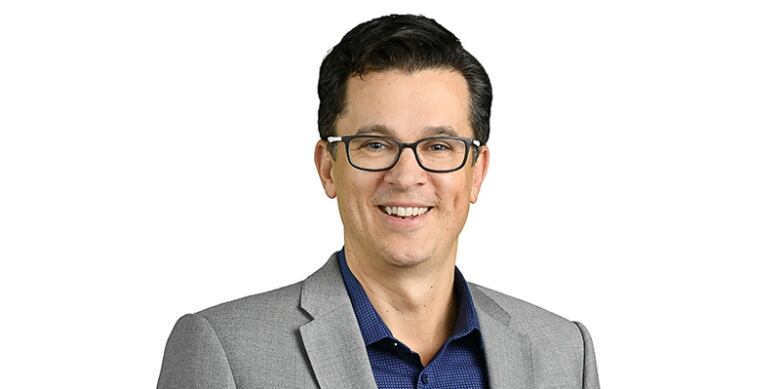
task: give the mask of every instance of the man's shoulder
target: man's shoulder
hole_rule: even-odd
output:
[[[277,325],[282,322],[294,324],[304,322],[307,318],[306,314],[299,308],[302,281],[272,290],[242,297],[215,305],[199,311],[194,315],[203,316],[213,327],[238,327],[250,325],[263,327]]]
[[[212,387],[205,382],[215,382],[213,370],[224,374],[226,383],[233,377],[242,381],[252,387],[314,387],[302,383],[314,381],[307,376],[306,354],[302,350],[299,328],[311,321],[311,317],[300,308],[301,292],[303,285],[303,281],[290,285],[224,302],[181,317],[174,326],[166,346],[166,358],[161,379],[174,380],[180,375],[190,383],[188,376],[201,375],[205,386]]]
[[[481,285],[469,282],[469,285],[472,290],[476,289],[489,297],[514,318],[521,317],[535,322],[546,323],[561,323],[569,320],[557,314],[529,302]]]
[[[519,332],[529,336],[536,345],[547,344],[551,346],[554,344],[558,347],[564,344],[568,344],[574,347],[582,348],[581,324],[529,302],[478,284],[469,283],[472,294],[482,293],[494,302],[506,313],[509,321],[508,325]]]
[[[303,300],[306,296],[316,295],[327,301],[331,300],[333,287],[322,286],[333,284],[335,279],[340,279],[336,257],[334,252],[325,263],[316,271],[303,280],[275,289],[238,298],[206,308],[191,315],[203,318],[218,332],[222,330],[237,330],[242,331],[247,329],[269,331],[286,331],[291,328],[295,328],[312,321],[311,311],[307,310]]]

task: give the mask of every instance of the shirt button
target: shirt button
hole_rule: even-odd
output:
[[[422,383],[427,385],[429,382],[429,378],[427,374],[423,373],[421,377]]]

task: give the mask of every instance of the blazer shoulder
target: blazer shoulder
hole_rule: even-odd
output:
[[[510,318],[510,326],[527,335],[538,345],[546,345],[553,348],[564,347],[583,348],[583,342],[581,329],[576,322],[529,302],[477,284],[470,283],[471,288],[478,293],[482,293],[491,299],[507,313]]]
[[[248,321],[271,321],[282,317],[294,322],[299,321],[305,314],[299,307],[302,281],[272,290],[242,297],[215,305],[197,312],[196,315],[204,317],[215,327],[220,327],[220,324],[236,324]]]
[[[241,387],[301,387],[303,382],[308,382],[305,355],[301,350],[299,328],[312,320],[299,306],[302,283],[298,282],[273,290],[243,297],[216,305],[192,314],[184,315],[176,324],[165,351],[163,370],[158,388],[215,388],[236,389],[235,382]],[[219,385],[214,384],[212,371],[220,372]],[[179,377],[186,377],[182,384],[167,384],[171,382],[178,382]],[[193,378],[198,384],[191,385]]]
[[[525,301],[477,284],[470,284],[471,292],[489,314],[502,318],[507,325],[522,335],[527,336],[532,348],[534,369],[540,373],[535,377],[537,384],[546,387],[562,387],[560,382],[567,382],[566,387],[581,387],[585,389],[599,389],[599,380],[593,343],[588,330],[581,322],[572,321],[538,306]]]

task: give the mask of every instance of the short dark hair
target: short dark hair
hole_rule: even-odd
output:
[[[319,100],[318,123],[320,138],[324,140],[335,134],[335,124],[345,107],[346,85],[350,77],[361,76],[373,71],[400,70],[410,73],[431,68],[451,69],[460,73],[467,82],[470,98],[469,121],[476,139],[485,145],[488,141],[490,129],[489,123],[492,99],[492,88],[487,73],[477,59],[464,49],[456,36],[433,19],[420,15],[402,15],[393,14],[373,19],[358,25],[348,32],[342,39],[326,56],[321,64],[318,85]]]

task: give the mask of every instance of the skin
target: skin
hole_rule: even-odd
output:
[[[343,143],[338,143],[335,160],[327,150],[327,142],[319,141],[315,148],[315,162],[326,196],[337,199],[343,225],[347,263],[366,291],[368,297],[395,337],[419,354],[422,364],[426,366],[453,330],[458,309],[454,286],[454,274],[458,237],[466,221],[470,204],[476,201],[489,164],[489,151],[486,145],[481,146],[476,164],[472,164],[471,155],[463,169],[449,173],[433,173],[423,170],[416,161],[411,149],[404,149],[397,164],[392,169],[381,172],[367,172],[353,168],[347,160]],[[361,128],[376,125],[385,125],[390,135],[404,142],[412,142],[430,135],[425,128],[448,125],[459,136],[473,138],[474,134],[468,120],[469,96],[466,82],[461,74],[449,69],[427,69],[410,74],[395,70],[370,73],[361,77],[352,77],[347,81],[346,108],[336,125],[336,135],[351,135]],[[411,202],[434,206],[425,216],[424,222],[416,228],[399,228],[387,222],[385,214],[376,206],[394,202]]]

